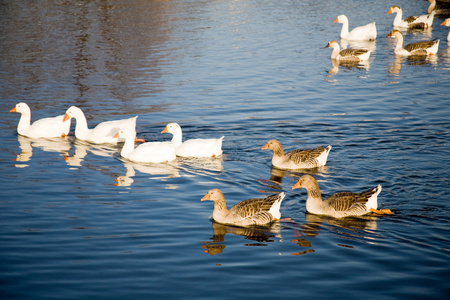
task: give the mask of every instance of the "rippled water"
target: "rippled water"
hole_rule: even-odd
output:
[[[0,4],[0,77],[1,113],[0,124],[0,176],[2,184],[0,207],[0,294],[2,299],[147,298],[219,298],[223,299],[262,298],[298,299],[341,298],[352,299],[445,298],[450,292],[449,144],[450,49],[446,39],[449,28],[440,25],[445,16],[436,17],[432,30],[405,32],[405,42],[441,38],[438,56],[424,60],[397,58],[393,55],[394,41],[385,37],[392,27],[393,16],[387,14],[391,1],[177,1],[37,1],[7,1]],[[72,135],[63,140],[34,140],[16,135],[19,116],[8,111],[23,100],[32,108],[32,120],[63,113],[71,104],[84,109],[91,127],[101,121],[138,115],[137,134],[149,141],[171,139],[160,132],[168,122],[179,122],[186,138],[226,136],[223,146],[224,154],[220,159],[180,159],[169,165],[134,165],[120,159],[119,147],[78,142]],[[303,172],[285,172],[270,168],[270,153],[259,149],[271,138],[278,138],[286,149],[333,145],[326,168],[306,172],[316,177],[325,196],[344,189],[358,191],[381,184],[380,207],[391,209],[395,215],[337,220],[305,213],[306,191],[290,189]],[[270,228],[245,229],[211,223],[212,204],[199,199],[214,186],[223,190],[229,206],[241,200],[282,190],[288,193],[281,207],[282,216],[292,218],[294,222],[275,224]],[[332,66],[330,49],[322,49],[331,39],[338,39],[341,24],[332,23],[338,14],[348,15],[351,28],[376,20],[379,39],[367,45],[373,49],[368,66]],[[406,15],[425,13],[428,2],[398,0]]]

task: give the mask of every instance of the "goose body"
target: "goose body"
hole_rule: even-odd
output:
[[[31,124],[31,111],[29,107],[26,103],[22,102],[16,105],[10,112],[17,112],[21,114],[17,129],[18,134],[32,138],[45,138],[64,137],[69,133],[70,129],[70,124],[63,122],[64,115],[54,117],[50,117],[37,120]]]
[[[280,169],[295,169],[314,168],[326,165],[328,155],[332,147],[330,145],[326,147],[318,147],[313,149],[303,150],[295,150],[285,153],[284,152],[280,142],[274,139],[269,141],[263,146],[261,150],[269,149],[273,151],[272,161],[272,165]]]
[[[263,198],[247,199],[236,204],[228,210],[226,206],[225,199],[222,192],[218,189],[211,189],[200,201],[210,200],[214,201],[214,208],[212,217],[216,222],[224,224],[241,226],[262,225],[268,224],[281,218],[280,207],[281,203],[285,196],[284,192],[276,194]]]
[[[75,106],[71,106],[66,112],[64,119],[64,121],[70,124],[71,117],[76,120],[75,133],[75,137],[78,139],[87,141],[98,144],[107,143],[115,144],[119,142],[123,142],[125,140],[122,138],[113,138],[114,135],[120,130],[125,128],[129,130],[132,134],[136,135],[136,122],[137,116],[131,118],[111,121],[107,121],[100,123],[95,127],[89,130],[86,118],[82,110]]]
[[[333,40],[329,42],[325,48],[332,48],[333,50],[331,55],[331,59],[334,59],[339,62],[356,63],[362,62],[368,60],[370,56],[370,51],[366,49],[346,49],[340,50],[340,46],[338,42],[334,40]]]
[[[446,18],[448,19],[445,19],[443,23],[440,25],[443,25],[449,27],[450,27],[450,18]],[[450,30],[447,37],[447,41],[450,41]]]
[[[174,146],[169,142],[148,142],[138,145],[135,149],[135,134],[128,129],[122,129],[117,132],[118,133],[112,137],[115,138],[121,138],[125,140],[125,142],[121,151],[121,156],[135,162],[156,163],[167,162],[172,161],[176,159],[175,150]]]
[[[362,26],[357,27],[353,29],[353,30],[349,32],[349,23],[348,18],[344,15],[339,15],[334,22],[343,23],[341,31],[340,36],[343,39],[356,41],[369,40],[375,40],[377,36],[376,26],[375,22]]]
[[[382,190],[381,185],[360,193],[348,192],[339,192],[332,195],[323,200],[322,199],[320,190],[316,180],[311,175],[303,175],[291,189],[304,188],[307,190],[308,196],[306,202],[306,210],[311,213],[321,215],[325,215],[337,218],[352,216],[360,216],[372,212],[381,214],[383,213],[387,214],[391,213],[389,209],[377,210],[377,196]]]
[[[167,132],[173,134],[172,142],[175,147],[175,152],[177,156],[188,157],[214,157],[222,155],[222,143],[224,136],[220,138],[216,139],[192,139],[182,142],[182,131],[180,126],[176,123],[169,123],[161,133],[165,133]]]
[[[386,36],[388,37],[397,38],[397,43],[394,52],[399,55],[407,56],[414,55],[433,55],[437,53],[439,45],[439,39],[434,40],[430,41],[425,41],[413,43],[409,44],[403,48],[404,38],[402,33],[398,30],[393,30]]]
[[[414,29],[427,28],[431,27],[434,19],[435,13],[435,0],[432,0],[428,9],[428,14],[424,15],[416,16],[410,16],[402,20],[403,14],[402,9],[396,5],[392,6],[386,14],[396,13],[396,17],[394,18],[393,25],[394,27],[409,28]]]

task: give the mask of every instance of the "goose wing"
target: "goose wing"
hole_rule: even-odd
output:
[[[309,160],[317,158],[325,151],[325,147],[317,147],[317,148],[305,150],[294,150],[287,153],[285,155],[288,160],[290,160],[296,164],[304,163],[305,162]]]
[[[359,56],[364,54],[368,52],[370,50],[364,49],[343,49],[339,54],[343,57]]]
[[[404,47],[404,49],[410,52],[413,52],[423,50],[432,47],[436,42],[436,40],[431,40],[433,41],[425,41],[408,44],[408,45]]]
[[[331,207],[337,211],[347,211],[349,212],[354,210],[367,209],[365,205],[373,194],[377,193],[376,189],[373,188],[360,193],[348,192],[340,192],[332,195],[325,199],[324,202]]]

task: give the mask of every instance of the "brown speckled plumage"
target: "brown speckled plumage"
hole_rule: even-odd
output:
[[[273,151],[272,164],[276,167],[282,169],[293,169],[310,168],[314,168],[322,166],[326,164],[327,157],[330,150],[331,150],[331,146],[325,147],[318,147],[313,149],[301,150],[299,149],[284,153],[281,143],[274,139],[267,142],[265,146],[261,149],[269,149]]]
[[[321,193],[316,180],[311,175],[303,175],[294,186],[293,189],[300,188],[305,188],[309,194],[306,203],[306,207],[308,212],[316,214],[327,215],[338,218],[342,217],[363,215],[368,213],[371,208],[376,209],[377,207],[377,196],[381,190],[380,184],[376,187],[360,193],[348,192],[338,192],[328,197],[322,201]]]
[[[284,192],[272,195],[265,198],[260,198],[248,199],[240,202],[231,207],[228,211],[226,207],[225,199],[222,192],[218,189],[211,189],[202,199],[202,201],[206,200],[210,200],[214,201],[213,219],[217,222],[224,224],[228,224],[241,226],[258,225],[262,225],[270,223],[280,218],[279,207],[282,201],[285,196]]]

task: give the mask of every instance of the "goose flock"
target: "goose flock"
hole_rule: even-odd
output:
[[[172,133],[172,140],[163,142],[146,142],[136,136],[136,124],[137,116],[125,119],[102,122],[90,129],[83,111],[78,107],[72,106],[62,115],[40,119],[31,123],[31,108],[22,101],[9,111],[21,114],[16,131],[19,135],[37,139],[42,138],[63,138],[69,134],[72,118],[75,122],[74,138],[96,144],[123,144],[120,154],[124,159],[138,163],[162,163],[174,161],[179,157],[218,157],[222,155],[222,144],[225,136],[213,139],[192,139],[183,141],[181,126],[176,123],[168,123],[161,133]],[[339,218],[369,214],[391,214],[390,209],[378,209],[377,198],[382,189],[381,185],[361,192],[338,192],[323,200],[317,181],[310,175],[303,175],[291,189],[303,188],[307,191],[306,209],[309,213]],[[246,199],[227,209],[224,195],[219,189],[215,188],[208,191],[201,201],[209,200],[215,202],[212,217],[217,223],[239,226],[266,225],[281,219],[280,206],[287,193],[281,192],[262,198]],[[419,55],[424,56],[435,55],[438,51],[439,39],[412,43],[404,46],[404,37],[400,29],[425,29],[431,27],[435,16],[436,0],[425,0],[430,2],[427,14],[403,18],[402,8],[395,5],[390,7],[387,14],[396,13],[393,23],[394,28],[387,36],[398,40],[393,53],[403,56]],[[285,153],[279,140],[271,139],[260,150],[272,150],[271,164],[275,168],[283,170],[297,170],[318,168],[326,165],[332,145],[310,149],[298,149]],[[375,22],[349,30],[349,19],[344,15],[339,15],[334,22],[342,24],[340,39],[351,41],[371,41],[377,39],[377,31]],[[337,41],[331,40],[326,47],[332,48],[331,59],[340,62],[360,63],[369,59],[371,50],[367,49],[342,49]],[[450,27],[450,18],[444,21],[441,25]],[[450,32],[446,40],[450,41]]]
[[[17,104],[10,112],[17,112],[21,114],[17,129],[18,134],[32,138],[64,138],[69,134],[72,118],[76,121],[74,133],[75,138],[95,144],[102,144],[106,143],[115,144],[123,142],[120,154],[124,159],[137,163],[161,163],[173,161],[178,157],[217,157],[223,154],[222,145],[225,136],[215,139],[192,139],[182,142],[182,131],[180,125],[176,123],[170,123],[160,132],[173,134],[171,141],[159,142],[147,142],[136,137],[136,124],[137,116],[125,119],[102,122],[90,130],[86,118],[82,110],[75,106],[70,107],[64,115],[40,119],[31,124],[31,110],[26,103],[22,102]],[[340,192],[322,200],[320,190],[315,179],[311,176],[303,175],[292,189],[304,187],[307,191],[306,210],[311,213],[339,218],[351,216],[358,216],[370,213],[381,214],[387,214],[391,213],[389,209],[377,210],[377,197],[381,190],[381,186],[360,193]],[[257,198],[244,200],[227,209],[223,193],[218,189],[211,189],[201,200],[210,200],[214,202],[214,206],[212,218],[219,223],[238,226],[265,225],[281,219],[280,206],[286,195],[284,191],[264,198]],[[295,150],[285,153],[281,144],[277,139],[271,139],[260,150],[272,150],[272,167],[284,170],[291,170],[312,169],[325,166],[331,149],[331,145],[311,149]]]
[[[410,16],[403,19],[403,13],[401,8],[396,5],[390,7],[387,14],[396,14],[393,23],[393,30],[385,37],[397,38],[397,43],[394,52],[396,55],[405,56],[428,56],[437,54],[440,40],[436,39],[427,41],[416,42],[403,46],[404,38],[401,29],[426,29],[432,26],[436,11],[436,0],[424,0],[430,3],[426,14],[417,16]],[[342,23],[340,38],[345,41],[374,41],[377,36],[377,31],[375,22],[370,23],[362,26],[357,27],[349,31],[349,19],[344,15],[339,15],[334,22]],[[331,59],[339,63],[361,63],[369,59],[371,52],[369,49],[345,49],[341,50],[338,42],[332,39],[325,48],[333,48]],[[441,25],[450,26],[450,19],[446,19]],[[447,41],[450,41],[450,31],[447,37]]]

